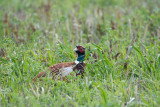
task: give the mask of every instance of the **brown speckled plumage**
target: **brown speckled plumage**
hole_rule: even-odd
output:
[[[82,79],[84,75],[83,76],[85,64],[83,61],[82,59],[82,61],[78,63],[72,62],[67,62],[55,64],[49,67],[49,68],[47,69],[51,71],[49,75],[51,75],[53,80],[55,80],[59,79],[59,77],[63,80],[68,81],[65,77],[65,76],[70,74],[71,76],[70,72],[78,70],[77,71],[79,72],[74,74],[77,75],[75,76],[81,75]],[[77,50],[75,52],[79,55],[80,55],[82,56],[78,58],[80,58],[85,56],[85,48],[84,48],[81,46],[77,46]],[[42,72],[41,71],[38,75],[31,80],[34,82],[35,82],[37,78],[45,77],[47,74],[47,73],[43,71]],[[64,72],[64,76],[63,74]]]
[[[75,74],[77,75],[75,76],[81,75],[82,79],[84,75],[84,73],[85,63],[80,63],[76,65],[73,69],[73,71],[77,70],[79,72]]]
[[[48,69],[51,70],[51,74],[53,77],[54,80],[55,78],[55,76],[59,74],[61,71],[60,69],[67,67],[75,66],[77,64],[74,62],[66,62],[64,63],[59,63],[49,67]]]

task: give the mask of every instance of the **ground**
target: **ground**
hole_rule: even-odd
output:
[[[121,107],[128,106],[135,107],[139,106],[158,107],[160,104],[160,0],[55,0],[0,0],[0,81],[0,106],[21,107],[25,106],[30,107],[49,106],[53,107],[62,106],[62,107],[71,106],[75,107],[80,106],[86,106]],[[86,54],[85,63],[86,61],[85,75],[83,79],[79,77],[76,78],[69,76],[70,84],[63,81],[53,81],[50,77],[42,79],[44,81],[33,84],[31,80],[41,71],[45,71],[47,67],[57,63],[75,61],[76,59],[76,55],[73,51],[76,45],[83,45],[86,49]]]

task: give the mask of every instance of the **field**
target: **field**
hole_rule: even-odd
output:
[[[0,0],[0,82],[0,106],[3,107],[58,107],[66,107],[68,106],[77,107],[140,107],[144,106],[149,107],[158,107],[160,104],[160,0]],[[73,50],[77,44],[86,47],[86,55],[85,59],[86,65],[84,78],[77,77],[75,82],[75,77],[68,76],[70,83],[66,83],[65,81],[55,81],[48,77],[43,79],[43,82],[32,83],[32,79],[41,71],[45,71],[50,66],[56,63],[75,61],[77,57]]]

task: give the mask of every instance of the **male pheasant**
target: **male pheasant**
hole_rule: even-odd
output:
[[[83,76],[85,64],[84,62],[85,54],[85,48],[81,46],[76,46],[75,50],[74,50],[78,55],[78,57],[76,61],[74,62],[67,62],[55,64],[54,65],[49,67],[49,68],[47,69],[51,71],[50,75],[51,75],[53,80],[62,79],[62,80],[66,80],[68,79],[64,78],[72,72],[77,70],[79,72],[74,74],[77,75],[75,76],[81,75],[81,78],[83,78],[84,74]],[[45,77],[47,74],[48,73],[43,71],[42,72],[41,71],[38,75],[31,80],[34,82],[38,79],[36,78]]]

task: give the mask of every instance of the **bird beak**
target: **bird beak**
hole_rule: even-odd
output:
[[[74,50],[75,52],[79,50],[77,49],[76,47]]]

